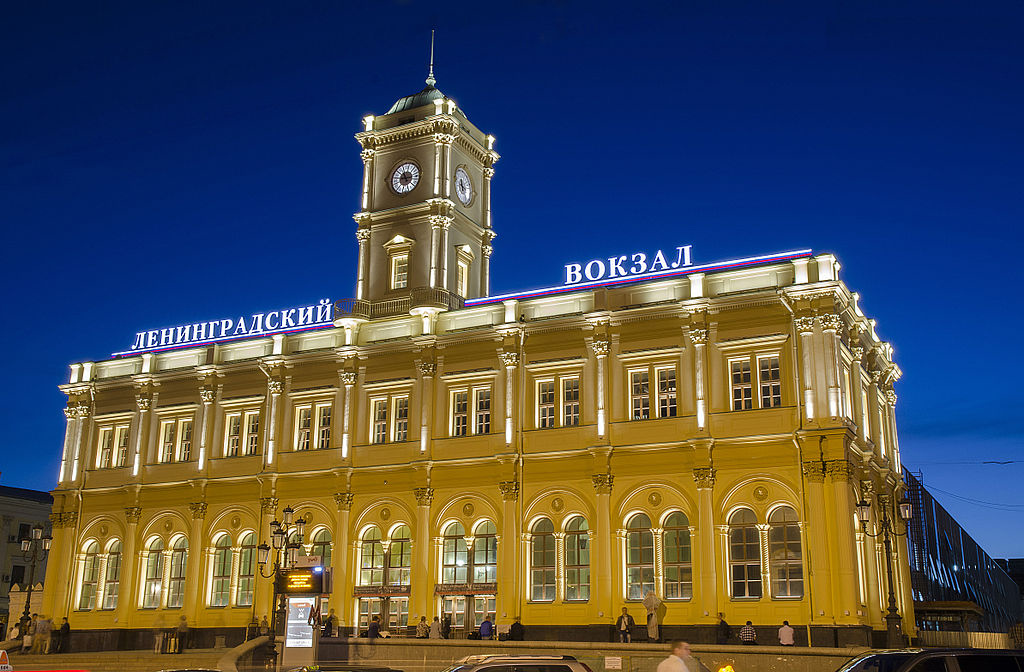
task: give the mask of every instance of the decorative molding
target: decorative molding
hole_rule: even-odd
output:
[[[63,527],[63,513],[52,513],[48,515],[50,521],[52,529],[58,529]],[[5,519],[7,518],[5,515]]]
[[[610,344],[608,340],[604,339],[595,339],[590,344],[595,356],[599,357],[608,356],[610,349]]]
[[[128,524],[139,524],[142,513],[142,508],[138,506],[124,507],[125,518]]]
[[[78,523],[79,515],[77,511],[70,511],[62,513],[62,522],[64,527],[75,527]]]
[[[367,228],[361,228],[356,231],[355,235],[359,243],[364,243],[370,240],[370,230]]]
[[[706,344],[708,339],[708,329],[699,329],[695,328],[689,330],[688,334],[692,343],[695,344]]]
[[[520,487],[518,481],[511,480],[509,481],[503,481],[499,483],[499,489],[500,489],[503,501],[517,501],[519,497]]]
[[[200,388],[200,395],[201,401],[205,404],[210,404],[214,402],[216,398],[216,391],[212,389],[208,388]]]
[[[853,465],[845,459],[829,460],[825,462],[825,471],[829,478],[834,481],[838,480],[843,481],[849,480],[854,473]]]
[[[422,376],[427,377],[431,377],[436,375],[437,367],[436,363],[432,362],[420,362],[417,366],[419,371]]]
[[[262,514],[268,514],[272,515],[276,513],[279,501],[277,497],[264,497],[260,499],[260,506]]]
[[[414,494],[418,505],[428,507],[432,505],[434,494],[434,489],[430,487],[418,487],[414,489]]]
[[[552,501],[551,506],[552,510],[559,514],[565,507],[565,501],[560,497],[555,497]]]
[[[206,502],[192,502],[188,504],[193,520],[204,520],[206,516],[208,506]]]
[[[798,317],[794,318],[794,325],[799,333],[808,333],[813,331],[815,318],[810,316],[806,316],[804,317]]]
[[[268,390],[271,395],[278,395],[282,394],[283,390],[283,382],[278,380],[268,380]]]
[[[890,406],[895,407],[897,400],[897,396],[895,392],[891,389],[885,391],[885,398],[887,402]]]
[[[152,397],[147,395],[141,394],[137,394],[135,398],[137,407],[139,410],[144,412],[150,410],[152,403]]]
[[[820,460],[810,460],[802,462],[803,473],[809,482],[820,483],[824,482],[825,466]]]
[[[495,171],[492,167],[485,167],[483,170],[483,174],[486,179],[490,179],[494,177]]]
[[[658,492],[650,492],[647,499],[650,504],[655,507],[660,506],[663,500],[662,495]]]
[[[339,492],[334,494],[334,498],[338,511],[350,511],[353,503],[354,497],[353,493],[349,491],[344,492]]]
[[[489,258],[493,252],[493,246],[488,244],[484,244],[481,248],[482,254],[485,258]]]
[[[436,145],[448,145],[452,144],[455,140],[455,135],[451,134],[443,133],[434,133],[433,137]]]
[[[712,489],[716,481],[716,470],[712,467],[697,467],[692,470],[692,475],[698,489]]]
[[[428,218],[432,228],[448,229],[454,221],[454,217],[443,215],[429,215]]]
[[[861,493],[863,498],[867,499],[870,495],[874,493],[875,488],[874,486],[874,482],[870,480],[863,480],[860,482],[861,488]]]
[[[857,346],[851,347],[852,358],[856,361],[862,360],[865,351],[863,347]]]
[[[475,511],[475,508],[472,502],[467,502],[462,506],[462,511],[465,516],[472,516]],[[467,541],[472,538],[468,537]],[[471,542],[467,542],[470,544],[471,546]]]
[[[372,159],[375,154],[375,150],[371,149],[364,149],[360,152],[360,156],[364,163],[368,162]]]
[[[823,314],[818,316],[819,321],[822,326],[823,330],[830,331],[839,331],[843,324],[841,317],[836,314]]]
[[[762,502],[766,500],[769,496],[769,491],[767,487],[762,485],[759,485],[754,488],[753,492],[753,496],[756,501]]]
[[[357,374],[352,372],[340,372],[339,375],[339,379],[342,384],[346,386],[351,386],[355,384],[357,378]]]
[[[594,474],[592,477],[592,484],[596,494],[603,494],[610,495],[613,488],[614,476],[610,474]]]
[[[499,357],[505,367],[514,367],[518,365],[519,361],[519,357],[518,353],[514,352],[504,352],[499,355]]]

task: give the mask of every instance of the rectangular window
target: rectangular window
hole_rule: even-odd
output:
[[[555,383],[552,379],[548,381],[540,381],[537,385],[537,428],[550,428],[555,426]]]
[[[300,406],[296,408],[295,435],[294,450],[301,451],[314,449],[326,449],[330,447],[331,404],[325,404]]]
[[[579,378],[574,377],[570,378],[564,378],[561,380],[562,388],[562,422],[563,426],[576,426],[580,424],[580,383]]]
[[[241,414],[235,413],[227,416],[226,420],[227,434],[225,442],[225,456],[237,456],[239,453],[241,440],[242,424]]]
[[[116,428],[115,433],[115,444],[117,448],[115,467],[123,467],[127,465],[128,459],[129,426],[125,425]]]
[[[670,368],[660,368],[656,369],[658,382],[658,396],[659,407],[658,418],[676,417],[677,412],[676,372],[674,367]]]
[[[160,462],[165,463],[172,462],[174,459],[176,428],[174,421],[168,421],[163,423],[162,428],[162,438],[160,456]]]
[[[490,388],[478,388],[474,390],[474,434],[486,434],[490,433],[491,416],[491,392]]]
[[[181,420],[179,423],[179,442],[177,448],[177,460],[182,462],[189,461],[191,456],[193,422],[190,420]]]
[[[246,412],[245,443],[245,454],[249,456],[258,454],[259,442],[259,411]]]
[[[862,418],[862,425],[860,428],[861,439],[867,440],[870,435],[870,418],[867,392],[865,390],[866,384],[862,382],[861,404]]]
[[[743,359],[739,360],[730,360],[729,364],[730,368],[732,399],[732,410],[748,410],[752,408],[752,392],[750,363],[749,359]]]
[[[468,295],[468,266],[464,261],[459,261],[457,265],[457,292],[460,296],[465,297]]]
[[[630,371],[630,396],[631,418],[635,421],[650,418],[649,373],[647,370]]]
[[[851,382],[851,373],[849,367],[844,365],[842,373],[843,383],[842,393],[843,397],[842,402],[843,410],[845,417],[852,421],[854,419]]]
[[[395,255],[391,259],[391,289],[402,289],[408,287],[408,265],[409,259],[408,254]]]
[[[767,356],[758,358],[760,397],[761,408],[772,408],[781,406],[781,380],[779,360],[779,356]]]
[[[393,399],[393,417],[392,440],[395,442],[403,442],[408,440],[409,412],[409,397],[397,397]]]
[[[112,467],[112,463],[114,448],[114,428],[105,428],[101,430],[99,443],[100,447],[96,468],[104,469]]]
[[[451,407],[452,411],[451,420],[451,436],[466,436],[468,431],[468,392],[464,390],[453,391],[451,398]]]
[[[302,407],[297,409],[297,416],[296,439],[295,450],[303,451],[310,449],[310,437],[312,429],[312,407]]]
[[[376,399],[372,401],[372,420],[371,443],[378,444],[386,443],[388,426],[387,419],[388,402],[385,397],[384,399]]]
[[[332,408],[330,404],[326,404],[317,406],[317,449],[328,449],[330,446],[331,432],[331,422]]]

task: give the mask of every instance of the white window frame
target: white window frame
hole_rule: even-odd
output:
[[[579,426],[582,422],[582,386],[581,377],[575,374],[558,377],[558,391],[559,421],[560,426],[567,427]],[[567,397],[568,383],[575,383],[575,399],[570,401]],[[569,414],[565,413],[570,405],[575,405],[575,422],[568,421]]]
[[[757,369],[757,385],[758,393],[757,398],[758,408],[777,408],[782,406],[783,397],[782,392],[782,360],[779,353],[759,353],[754,356]],[[775,360],[778,368],[778,375],[777,379],[767,381],[773,388],[770,397],[774,399],[776,385],[778,392],[778,403],[764,404],[765,398],[763,394],[763,387],[766,381],[762,380],[762,370],[761,365],[763,360]],[[772,367],[769,363],[769,371]]]
[[[465,387],[449,389],[449,409],[448,418],[449,420],[448,437],[462,437],[470,435],[472,426],[471,391]],[[464,411],[458,412],[458,397],[464,397]],[[465,426],[460,434],[457,430],[457,420],[462,419]]]
[[[494,425],[494,394],[492,385],[469,384],[449,388],[448,395],[448,436],[454,438],[492,433]],[[465,413],[466,425],[465,432],[461,434],[456,434],[456,397],[461,394],[466,395],[466,408]],[[480,393],[486,393],[488,400],[486,413],[487,419],[487,426],[486,431],[481,431],[479,424],[481,418],[484,414],[479,407]]]
[[[641,420],[674,418],[679,416],[679,368],[675,362],[668,362],[662,360],[627,368],[628,416],[630,420]],[[670,370],[673,372],[674,388],[670,395],[661,390],[661,372]],[[647,374],[646,393],[637,395],[633,391],[634,377],[638,374]],[[647,399],[647,417],[637,417],[633,403],[638,399]],[[662,406],[662,400],[670,396],[673,400],[670,413],[663,411]]]
[[[559,400],[557,380],[550,376],[549,378],[542,378],[535,381],[535,401],[534,408],[535,412],[534,425],[536,429],[550,429],[558,426],[558,408]],[[543,401],[543,394],[542,387],[550,386],[550,403]],[[544,413],[542,411],[546,409],[550,410],[550,424],[547,425],[543,424]]]
[[[403,390],[398,392],[372,394],[369,398],[368,433],[368,443],[376,445],[406,442],[410,440],[412,415],[411,398],[409,391]],[[399,407],[404,400],[405,406],[405,417],[404,438],[400,433],[400,429],[398,413]],[[377,407],[381,403],[384,413],[382,431],[378,432],[378,426]]]
[[[551,429],[561,427],[576,427],[582,424],[583,405],[582,376],[580,372],[574,371],[569,373],[545,376],[536,378],[534,386],[534,428],[539,429]],[[567,383],[576,382],[576,398],[573,402],[576,407],[576,414],[577,422],[568,424],[566,409],[568,402],[566,395],[567,389]],[[545,426],[541,425],[542,395],[542,388],[546,385],[551,385],[551,402],[543,404],[543,409],[551,408],[551,424]]]
[[[328,401],[305,403],[295,406],[294,420],[293,451],[321,450],[330,448],[331,432],[331,427],[333,419],[333,403]],[[309,427],[302,428],[302,416],[304,412],[309,412]],[[328,416],[325,424],[323,414],[326,409]]]
[[[410,400],[408,394],[400,394],[391,396],[390,403],[389,437],[391,443],[405,442],[409,440]],[[404,418],[400,418],[399,408],[404,404]],[[404,427],[400,427],[400,422],[404,422]]]
[[[491,386],[476,386],[471,389],[471,410],[472,414],[471,429],[472,433],[477,435],[490,433],[493,426],[493,418],[494,420],[493,407],[494,396]],[[481,412],[479,401],[481,393],[487,393],[487,408],[486,410],[487,424],[486,428],[480,428],[481,417],[485,414]]]
[[[191,461],[195,439],[195,423],[193,416],[178,416],[160,418],[157,462],[163,464],[186,462]],[[171,443],[169,455],[165,453],[167,432],[168,428],[173,428],[174,433]],[[188,428],[188,440],[184,437]]]
[[[398,253],[390,255],[389,272],[389,288],[395,290],[406,289],[409,285],[408,281],[410,256],[409,251]],[[403,273],[400,280],[399,270],[400,264],[404,266]]]
[[[222,457],[239,457],[259,455],[263,426],[260,408],[246,407],[248,408],[234,408],[225,412],[224,421],[224,438],[222,452]],[[239,420],[238,449],[233,455],[230,451],[232,421],[235,417]],[[252,432],[252,418],[256,418],[257,424],[255,433]],[[248,447],[251,443],[255,443],[255,450],[250,453]]]
[[[756,381],[751,361],[752,356],[731,357],[727,361],[729,400],[729,410],[736,411],[752,410],[755,408],[753,391]],[[737,374],[741,375],[746,374],[747,380],[738,382],[734,379]],[[738,399],[736,395],[737,391],[746,391],[747,395]],[[733,370],[738,365],[745,368],[738,371]],[[741,407],[737,408],[737,403],[741,403]]]
[[[653,368],[654,377],[650,380],[654,380],[657,408],[657,417],[660,418],[678,417],[678,374],[677,367],[673,364],[669,365],[655,365]],[[672,388],[669,390],[662,390],[662,372],[671,371],[672,377]],[[663,400],[671,399],[671,412],[664,411],[662,407]]]

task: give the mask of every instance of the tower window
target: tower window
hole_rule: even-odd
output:
[[[394,255],[391,259],[391,289],[402,289],[408,287],[408,276],[409,254]]]

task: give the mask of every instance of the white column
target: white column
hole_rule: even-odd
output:
[[[73,437],[77,430],[78,419],[77,418],[77,408],[70,404],[63,410],[66,418],[66,428],[58,480],[59,484],[63,482],[65,478],[70,472],[70,463],[71,459],[70,454],[72,449]]]
[[[209,437],[211,433],[210,426],[211,422],[215,416],[215,412],[216,390],[209,388],[204,388],[200,390],[200,395],[202,402],[202,411],[200,421],[200,437],[198,463],[197,468],[200,472],[204,469],[206,460],[209,453]]]
[[[610,349],[609,341],[601,339],[592,341],[591,346],[596,358],[596,364],[597,392],[596,396],[597,414],[597,433],[600,438],[606,436],[607,422],[606,384],[605,361]]]
[[[363,189],[361,207],[363,211],[370,209],[370,202],[372,183],[373,162],[375,151],[369,148],[366,148],[359,152],[364,164],[364,170]]]
[[[505,368],[505,436],[506,444],[511,444],[513,437],[513,404],[514,382],[515,369],[518,363],[518,353],[514,352],[505,352],[500,355],[501,360]]]
[[[804,401],[805,419],[809,421],[815,419],[815,404],[814,373],[812,363],[814,317],[795,317],[794,323],[800,336],[801,379]]]
[[[436,364],[432,362],[420,362],[418,366],[421,376],[421,388],[420,403],[421,407],[420,430],[420,453],[426,453],[431,437],[431,414],[433,407],[433,377],[436,372]],[[468,403],[473,403],[471,398]]]
[[[829,416],[834,418],[842,415],[839,367],[839,331],[842,325],[842,321],[839,315],[833,314],[825,314],[818,317],[822,326],[825,361],[825,373],[829,411]]]
[[[351,372],[339,372],[339,379],[344,390],[344,405],[342,413],[342,431],[341,454],[342,459],[348,458],[350,452],[351,442],[351,413],[353,390],[357,377],[355,373]]]
[[[359,228],[356,233],[359,249],[358,253],[357,282],[357,292],[356,299],[365,300],[368,294],[368,280],[367,276],[369,259],[369,246],[370,232],[369,228]]]
[[[707,373],[705,349],[709,332],[705,329],[690,329],[688,333],[694,348],[694,387],[697,427],[702,430],[706,428],[707,422],[708,406],[706,396],[706,385]]]

